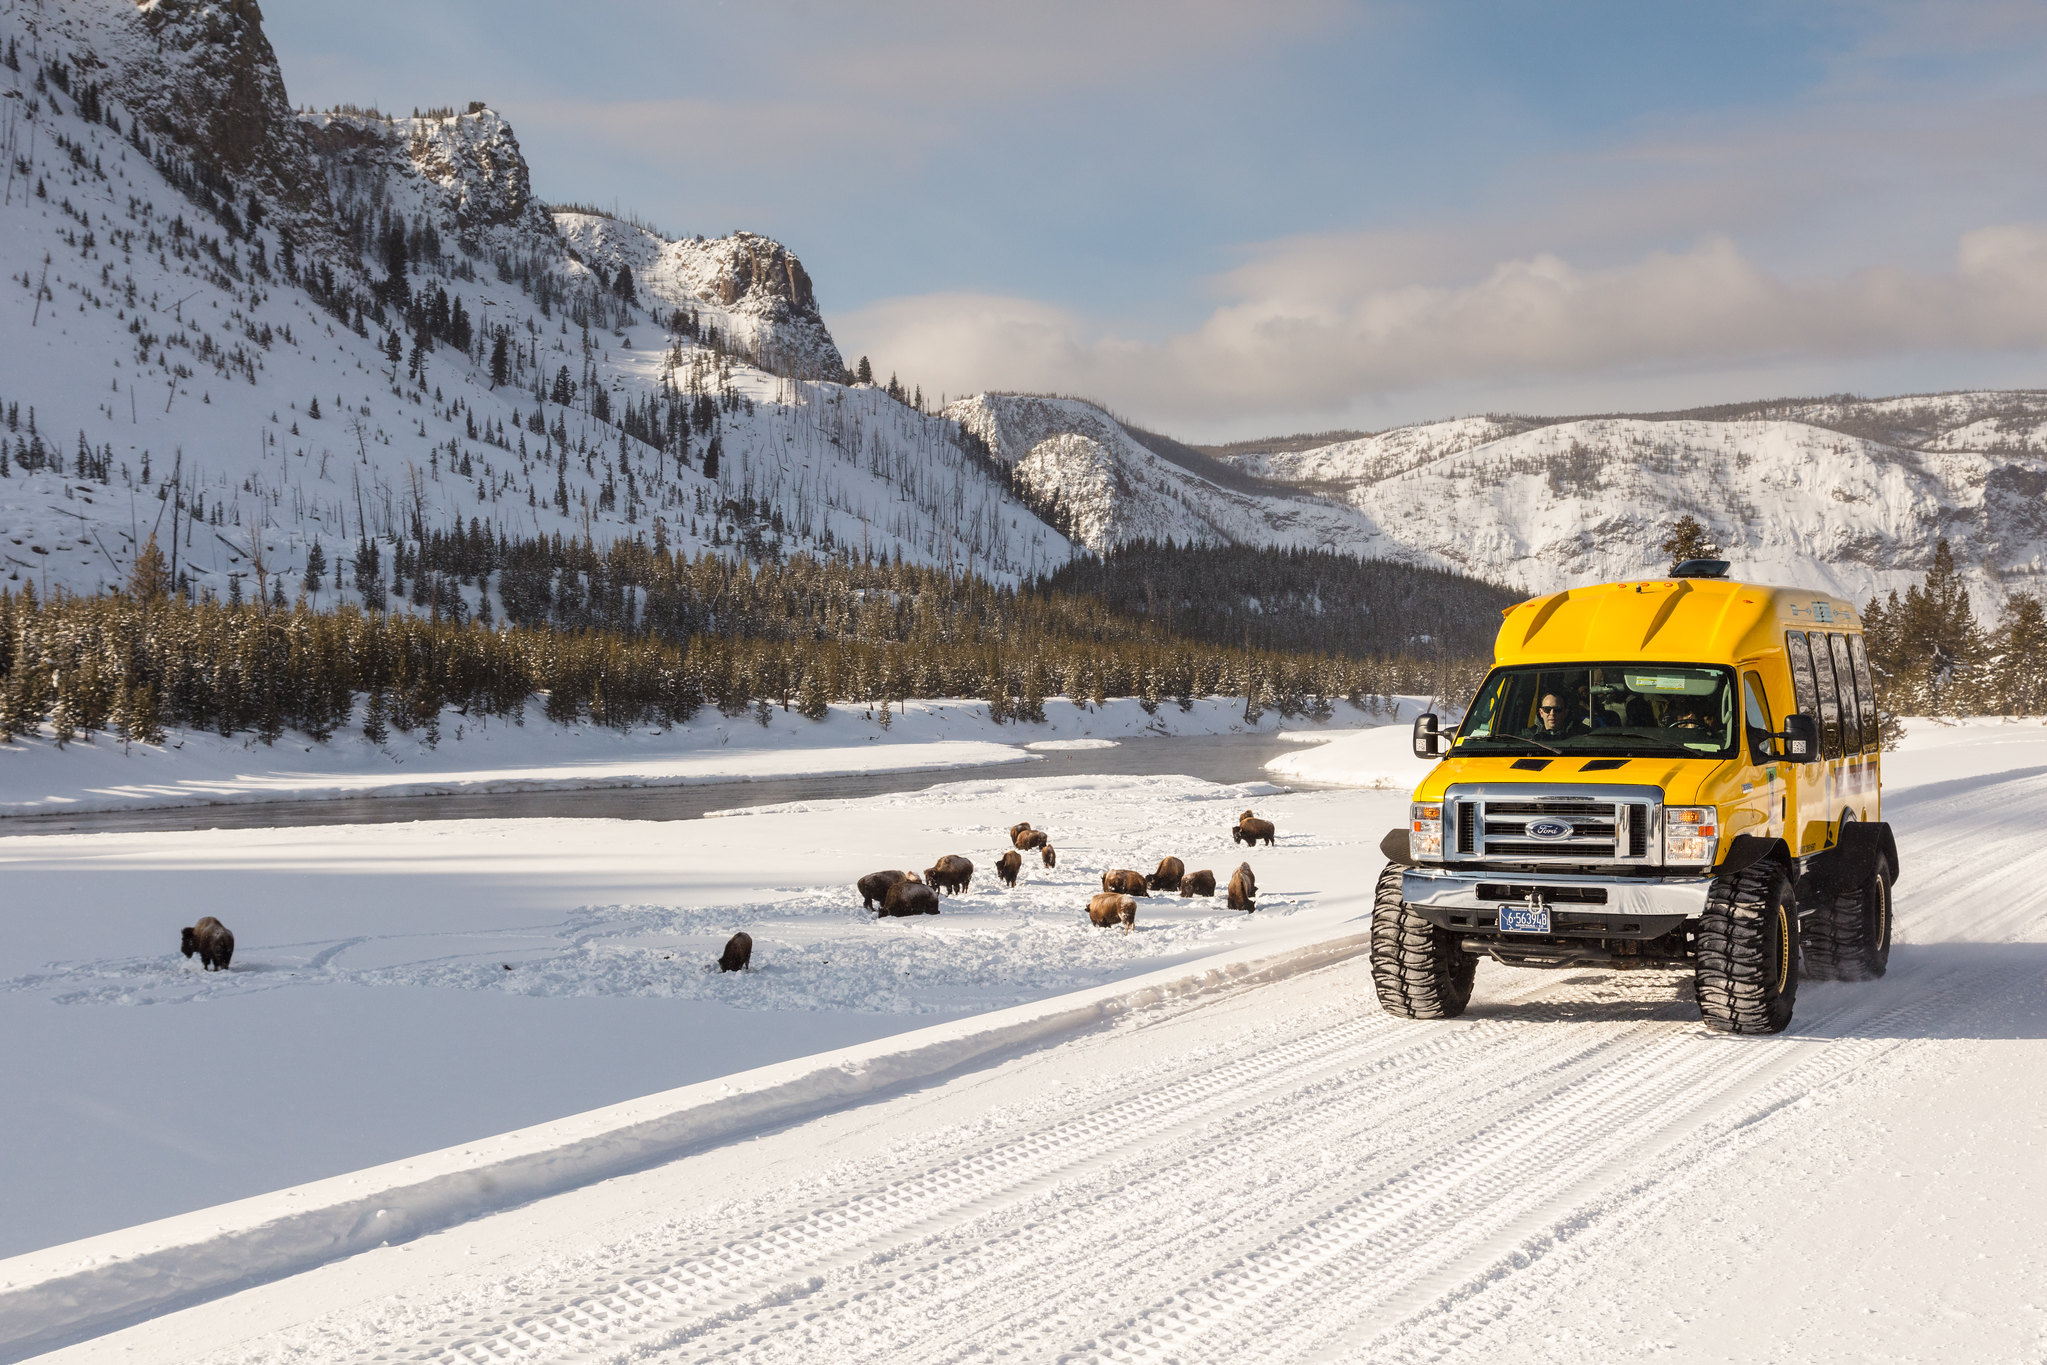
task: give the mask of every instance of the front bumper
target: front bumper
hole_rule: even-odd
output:
[[[1436,868],[1406,868],[1402,875],[1402,898],[1414,911],[1441,928],[1459,933],[1497,933],[1498,911],[1503,904],[1548,904],[1556,937],[1650,940],[1661,937],[1702,914],[1712,880],[1711,876],[1636,877],[1604,877],[1594,873],[1516,871],[1510,872]]]

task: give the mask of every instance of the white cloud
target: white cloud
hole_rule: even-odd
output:
[[[1693,370],[1703,372],[1951,350],[1989,354],[2047,348],[2047,225],[2014,224],[1980,228],[1960,238],[1952,268],[1927,272],[1881,266],[1827,277],[1786,278],[1761,269],[1724,236],[1675,252],[1653,251],[1611,268],[1587,269],[1547,253],[1505,260],[1461,283],[1398,285],[1371,258],[1348,262],[1335,238],[1282,243],[1220,281],[1226,301],[1196,327],[1158,342],[1139,341],[1074,312],[1029,300],[947,293],[891,300],[833,320],[844,345],[932,391],[959,393],[989,387],[1092,393],[1142,416],[1218,421],[1349,411],[1382,403],[1388,395],[1457,385],[1573,381]],[[1356,243],[1368,258],[1377,238]]]

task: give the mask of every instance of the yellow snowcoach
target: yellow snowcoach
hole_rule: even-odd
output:
[[[1899,871],[1895,842],[1881,815],[1879,716],[1856,608],[1829,594],[1728,581],[1725,561],[1687,561],[1668,579],[1579,587],[1527,601],[1504,612],[1494,666],[1454,731],[1425,714],[1414,725],[1416,755],[1442,759],[1414,793],[1410,822],[1381,843],[1389,862],[1377,885],[1371,956],[1376,993],[1387,1011],[1415,1019],[1454,1017],[1465,1009],[1480,956],[1517,966],[1690,969],[1703,1021],[1721,1031],[1770,1034],[1788,1026],[1800,977],[1859,981],[1884,974],[1891,940],[1891,888]]]

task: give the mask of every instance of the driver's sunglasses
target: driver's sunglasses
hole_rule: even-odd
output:
[[[1537,707],[1538,713],[1551,714],[1555,713],[1561,708],[1555,707]]]

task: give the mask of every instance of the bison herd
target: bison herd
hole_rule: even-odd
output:
[[[1134,869],[1112,869],[1102,872],[1102,892],[1091,896],[1086,912],[1096,927],[1121,926],[1126,933],[1134,930],[1137,899],[1161,893],[1187,898],[1215,896],[1217,886],[1216,874],[1207,868],[1189,872],[1181,858],[1167,856],[1150,875]],[[865,909],[884,917],[940,913],[940,896],[968,890],[975,865],[963,856],[948,853],[921,874],[892,870],[871,873],[856,882]],[[1056,867],[1056,854],[1047,834],[1022,821],[1009,829],[1010,847],[995,860],[996,874],[1005,887],[1015,887],[1022,871],[1024,851],[1038,850],[1044,868]],[[1227,882],[1227,903],[1231,910],[1255,912],[1256,879],[1248,863],[1240,863]],[[1233,842],[1272,844],[1277,834],[1273,823],[1246,810],[1232,829]]]
[[[1126,934],[1134,930],[1137,900],[1158,893],[1177,893],[1181,898],[1213,897],[1217,886],[1215,874],[1206,868],[1189,873],[1180,858],[1167,856],[1149,876],[1135,869],[1104,870],[1101,893],[1092,895],[1086,908],[1090,922],[1097,927],[1121,926]],[[865,909],[886,918],[939,913],[941,894],[959,894],[969,889],[975,865],[963,856],[948,853],[921,874],[888,869],[863,876],[855,883]],[[181,952],[188,959],[197,954],[205,970],[228,970],[234,950],[234,936],[216,917],[208,916],[181,931]],[[1006,887],[1014,887],[1021,873],[1023,851],[1038,850],[1045,869],[1056,867],[1056,854],[1047,834],[1023,822],[1010,828],[1011,847],[994,862],[998,877]],[[1249,863],[1241,863],[1226,883],[1229,909],[1255,912],[1256,881]],[[734,933],[713,968],[725,973],[749,968],[753,942],[747,932]],[[1274,843],[1274,825],[1246,810],[1232,830],[1234,843]]]

